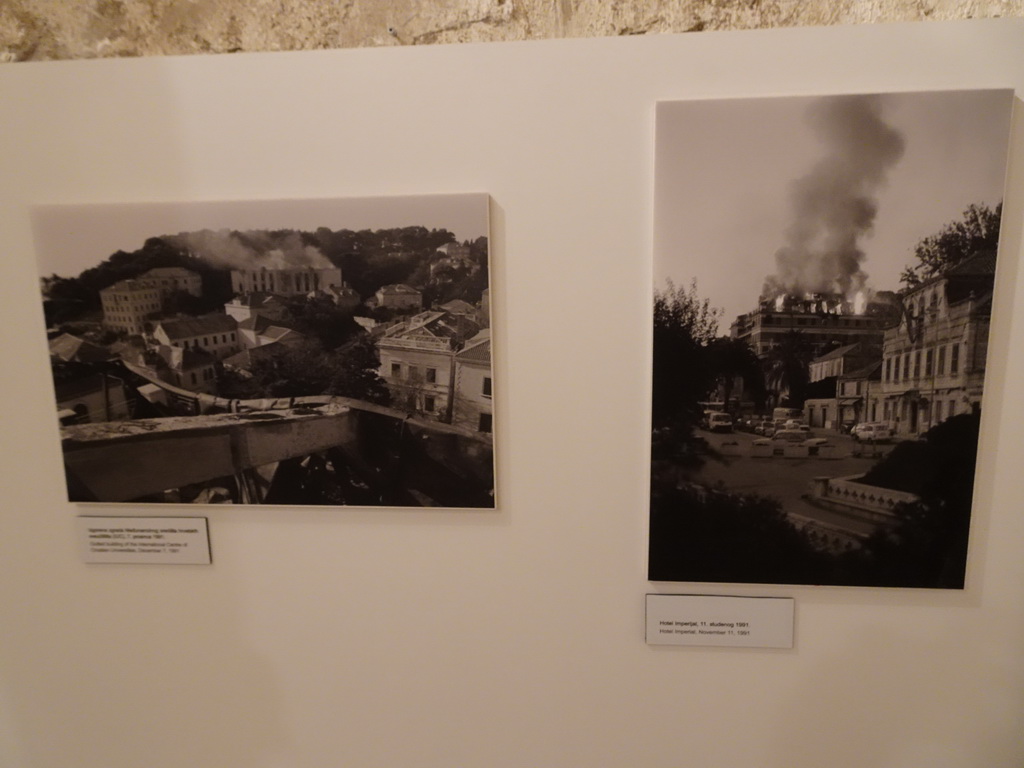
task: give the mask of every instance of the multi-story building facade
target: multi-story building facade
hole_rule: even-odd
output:
[[[880,390],[876,396],[880,420],[887,421],[897,435],[910,436],[920,434],[951,416],[980,410],[985,374],[995,268],[995,253],[978,254],[909,291],[904,298],[905,311],[899,324],[886,331],[884,338]]]
[[[286,346],[298,346],[307,338],[302,334],[286,326],[261,315],[255,315],[238,323],[238,329],[239,339],[243,348],[249,350],[273,344],[278,344]]]
[[[470,246],[457,243],[448,243],[438,249],[438,254],[445,254],[430,263],[430,278],[435,278],[447,271],[454,271],[461,270],[474,273],[481,267],[472,259]]]
[[[346,285],[336,285],[327,287],[322,293],[332,300],[340,309],[347,310],[352,310],[359,306],[362,302],[360,294],[354,289]],[[320,294],[321,293],[312,293],[310,299]]]
[[[847,372],[839,376],[837,382],[837,426],[841,429],[848,429],[861,422],[880,421],[880,386],[882,365],[881,361],[877,360],[857,370]]]
[[[391,390],[393,406],[451,423],[455,409],[456,354],[463,346],[466,340],[480,332],[480,326],[472,321],[437,311],[419,313],[407,321],[392,325],[378,338],[377,345],[381,363],[379,374]]]
[[[212,354],[201,349],[172,346],[161,344],[145,348],[133,347],[122,352],[123,362],[128,369],[147,378],[166,382],[176,387],[195,392],[213,393],[216,387],[217,361]]]
[[[870,346],[860,343],[856,343],[839,347],[812,360],[809,365],[809,382],[816,382],[832,377],[836,377],[864,367],[868,364],[881,358],[881,346]]]
[[[855,314],[849,304],[836,297],[817,297],[810,299],[781,297],[773,301],[762,301],[755,311],[738,316],[731,326],[731,337],[748,341],[758,358],[765,358],[791,334],[798,334],[813,356],[821,355],[837,344],[844,346],[858,343],[878,346],[881,342],[884,329],[893,322],[894,315],[889,304],[870,305],[864,313]]]
[[[146,323],[162,311],[167,298],[177,291],[183,291],[195,296],[202,296],[202,276],[183,268],[153,268],[133,279],[122,280],[100,291],[104,327],[130,334],[141,334],[145,332]]]
[[[159,314],[162,308],[162,295],[158,285],[148,280],[130,279],[120,281],[100,291],[100,296],[103,315],[103,325],[109,329],[130,334],[141,334],[145,332],[147,320]]]
[[[164,267],[160,268],[153,268],[138,276],[138,279],[149,281],[158,287],[163,297],[179,290],[197,297],[202,296],[202,279],[200,275],[187,269],[179,267]]]
[[[181,317],[157,322],[153,332],[153,337],[159,344],[184,349],[200,349],[208,353],[216,360],[221,360],[240,351],[244,347],[239,335],[235,319],[225,314],[215,313],[198,317]]]
[[[421,291],[404,284],[383,285],[375,294],[377,306],[382,308],[400,310],[413,309],[418,310],[422,308],[423,299]]]
[[[457,426],[463,426],[482,433],[493,433],[493,385],[491,361],[491,343],[489,329],[485,329],[468,341],[455,357],[454,403],[452,423]]]
[[[450,242],[438,247],[437,250],[449,258],[464,259],[468,260],[471,256],[471,248],[469,245],[456,242]]]
[[[343,286],[341,268],[290,268],[274,269],[264,268],[248,270],[231,270],[232,291],[236,294],[245,294],[258,292],[291,295],[307,294],[312,291],[324,290],[330,286]]]
[[[288,315],[288,308],[282,299],[272,294],[260,292],[237,295],[224,305],[225,314],[230,316],[240,323],[255,316],[263,317],[273,321],[283,321]]]

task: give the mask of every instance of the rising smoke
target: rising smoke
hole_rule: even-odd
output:
[[[305,244],[299,232],[238,231],[222,229],[183,233],[166,239],[174,241],[219,268],[230,269],[258,269],[264,267],[268,269],[301,268],[329,268],[333,266],[330,261],[316,246]]]
[[[791,183],[790,196],[793,220],[786,232],[786,243],[775,253],[776,273],[766,278],[762,298],[771,298],[782,294],[835,293],[849,298],[865,287],[867,276],[862,269],[864,254],[860,247],[860,240],[872,230],[877,211],[876,195],[886,182],[888,173],[904,153],[904,140],[901,134],[882,119],[881,99],[876,96],[847,96],[818,101],[808,109],[807,120],[826,146],[825,154],[808,173]]]

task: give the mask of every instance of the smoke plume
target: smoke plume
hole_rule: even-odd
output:
[[[310,267],[315,268],[329,268],[333,266],[318,248],[304,243],[301,234],[295,231],[273,232],[251,230],[242,232],[225,229],[217,230],[203,230],[179,234],[171,239],[221,269],[274,269]]]
[[[826,146],[825,154],[808,173],[790,184],[790,198],[793,220],[786,232],[785,244],[775,253],[776,273],[766,278],[762,296],[768,299],[782,294],[835,293],[850,297],[865,286],[867,276],[861,267],[864,257],[859,241],[872,230],[877,211],[876,194],[886,182],[888,173],[904,153],[904,140],[901,134],[882,119],[880,98],[876,96],[850,96],[821,100],[808,109],[807,120]]]

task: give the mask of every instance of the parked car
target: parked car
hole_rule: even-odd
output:
[[[808,434],[800,430],[778,430],[770,437],[756,439],[753,444],[756,445],[770,445],[779,446],[785,443],[804,443],[808,438]]]
[[[867,441],[878,442],[882,442],[889,441],[892,436],[891,431],[887,424],[876,422],[866,422],[855,425],[851,430],[851,436],[856,440],[863,442]]]
[[[810,436],[809,429],[783,429],[775,431],[771,439],[774,443],[781,441],[795,443],[801,443],[807,440]]]
[[[725,413],[710,413],[708,419],[708,430],[714,432],[732,432],[733,428],[733,422],[731,416]]]
[[[734,422],[734,428],[746,432],[753,432],[756,424],[759,423],[759,419],[751,416],[746,416],[738,419]]]

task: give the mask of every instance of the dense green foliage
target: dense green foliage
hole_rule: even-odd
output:
[[[809,364],[815,355],[805,336],[797,331],[791,331],[783,335],[779,343],[771,348],[763,363],[766,388],[772,407],[802,407],[807,395],[809,383]]]
[[[383,285],[405,283],[419,288],[431,284],[430,263],[437,258],[437,248],[456,241],[453,234],[447,230],[427,229],[421,226],[397,229],[352,231],[348,230],[332,231],[326,228],[319,228],[313,237],[325,256],[342,269],[345,280],[365,299]],[[486,288],[488,244],[484,236],[470,243],[471,259],[483,269],[482,279]],[[452,298],[462,298],[471,302],[479,301],[479,289],[464,291],[456,295],[431,297],[446,301]],[[459,282],[465,275],[442,275],[442,282]]]
[[[867,575],[871,582],[881,585],[962,588],[968,542],[980,421],[979,414],[965,414],[950,418],[928,431],[921,440],[901,442],[864,477],[865,483],[913,493],[921,498],[917,503],[900,505],[896,510],[896,521],[891,527],[877,531],[853,558],[855,567]]]
[[[256,358],[247,377],[226,369],[219,378],[217,394],[230,399],[253,399],[267,397],[296,397],[321,394],[349,397],[383,405],[390,404],[390,394],[383,380],[378,376],[379,358],[374,342],[365,334],[334,350],[327,351],[313,338],[297,346],[280,346],[271,353]]]
[[[170,243],[166,238],[154,237],[146,240],[141,248],[132,252],[118,251],[94,267],[88,268],[76,277],[63,277],[54,275],[46,280],[50,300],[57,302],[79,302],[92,309],[99,308],[99,291],[122,280],[134,278],[151,269],[162,267],[181,267],[200,274],[203,279],[203,294],[222,303],[230,298],[230,282],[224,280],[212,264],[201,258],[190,254],[186,248]]]
[[[288,312],[287,326],[308,337],[316,340],[324,350],[333,350],[344,344],[363,332],[362,328],[355,322],[351,311],[340,308],[330,299],[326,297],[307,298],[299,296],[286,298],[285,302]]]
[[[917,263],[902,272],[901,280],[907,288],[911,288],[977,254],[986,251],[995,253],[997,249],[1002,209],[1002,202],[992,208],[982,205],[970,205],[963,213],[961,218],[944,226],[939,232],[925,238],[916,245],[914,253]]]
[[[179,295],[166,311],[197,315],[216,310],[231,298],[230,269],[258,266],[262,257],[272,254],[279,262],[303,266],[332,264],[341,268],[344,280],[365,300],[385,284],[406,283],[424,291],[426,307],[458,298],[477,304],[488,283],[488,240],[483,236],[469,243],[469,265],[439,268],[432,277],[431,264],[439,259],[437,248],[456,241],[454,235],[448,231],[415,226],[402,228],[357,231],[322,228],[310,233],[291,230],[254,231],[208,230],[149,238],[137,251],[119,251],[76,276],[51,276],[43,280],[48,325],[56,325],[77,320],[96,313],[100,307],[99,291],[120,281],[137,277],[155,267],[181,267],[202,275],[202,297]]]
[[[655,293],[653,318],[652,416],[654,428],[671,428],[689,432],[699,422],[701,401],[705,400],[716,382],[717,376],[708,364],[708,346],[716,336],[719,312],[711,307],[708,299],[699,299],[694,280],[688,289],[678,288],[670,282],[665,290]]]
[[[827,572],[830,556],[816,551],[806,536],[789,521],[777,501],[763,497],[714,491],[687,485],[678,488],[663,483],[652,488],[650,532],[649,575],[650,580],[803,584],[821,583]]]

